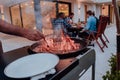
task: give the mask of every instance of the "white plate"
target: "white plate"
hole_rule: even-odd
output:
[[[5,69],[4,72],[6,76],[13,78],[23,78],[32,77],[32,76],[40,74],[45,72],[53,68],[58,64],[59,60],[59,59],[56,55],[48,53],[39,53],[41,54],[37,54],[26,56],[16,60],[8,65]]]

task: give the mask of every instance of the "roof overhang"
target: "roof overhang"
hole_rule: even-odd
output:
[[[10,6],[20,3],[27,1],[31,1],[29,0],[0,0],[0,5],[9,6]],[[78,0],[78,2],[87,3],[92,3],[101,4],[105,3],[103,4],[107,3],[111,3],[113,1],[111,0],[103,0],[105,1],[101,0]],[[120,1],[120,0],[116,0],[119,1]]]

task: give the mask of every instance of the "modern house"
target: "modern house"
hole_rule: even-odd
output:
[[[32,29],[36,29],[37,25],[37,20],[39,17],[35,16],[38,15],[42,15],[41,21],[38,21],[39,22],[43,24],[42,30],[44,34],[49,34],[53,32],[52,28],[51,19],[56,17],[57,13],[62,12],[64,12],[66,16],[68,16],[70,12],[74,12],[74,17],[73,19],[75,23],[78,23],[78,21],[86,21],[87,18],[86,13],[87,10],[92,10],[95,14],[95,15],[98,19],[100,15],[108,16],[110,20],[105,32],[110,42],[111,43],[107,43],[108,47],[107,49],[105,46],[104,51],[104,53],[100,50],[98,45],[95,42],[95,47],[91,46],[90,45],[90,49],[94,49],[96,53],[97,54],[93,56],[97,58],[95,59],[92,57],[87,56],[92,59],[91,60],[95,61],[95,66],[89,68],[89,70],[78,80],[91,80],[91,74],[93,78],[94,76],[94,75],[92,75],[91,71],[94,72],[93,68],[95,68],[95,75],[95,80],[102,80],[103,75],[105,75],[106,71],[110,69],[110,67],[108,61],[112,55],[112,54],[116,54],[116,44],[116,25],[114,25],[116,23],[113,6],[112,4],[112,0],[0,0],[0,19],[4,20],[14,25],[16,25],[16,27],[19,27]],[[36,41],[31,41],[27,39],[22,37],[5,34],[0,32],[0,45],[2,42],[3,51],[6,57],[6,61],[11,62],[12,61],[18,56],[23,56],[24,52],[28,53],[26,50],[34,43],[36,43]],[[39,8],[40,12],[37,15],[36,13],[35,5],[35,1],[40,1],[37,7]],[[2,80],[1,78],[1,74],[3,78],[3,65],[1,63],[0,68],[0,78]],[[119,15],[120,13],[120,0],[115,0],[117,1],[117,5],[119,10]],[[83,69],[84,69],[79,76],[80,77],[85,71],[84,67],[82,64]],[[85,64],[87,63],[88,64],[90,63],[88,58],[88,60],[84,60],[88,62],[81,62]],[[73,76],[67,77],[72,78],[70,79],[74,80],[76,79],[72,79],[76,76],[71,75]],[[76,74],[75,70],[71,70],[73,71],[72,73],[76,75]],[[14,53],[13,56],[12,56],[8,53]],[[69,61],[68,60],[65,64],[69,63]],[[0,64],[2,61],[3,60],[0,60]],[[11,60],[9,61],[9,56]],[[66,79],[62,79],[62,80],[66,80]],[[114,24],[113,25],[109,25],[112,24]],[[70,71],[69,68],[68,71]],[[69,79],[67,79],[67,80],[71,80]],[[15,49],[15,54],[14,52]],[[83,52],[84,53],[87,51]],[[0,47],[1,49],[1,45]],[[20,48],[20,52],[19,50]]]
[[[115,23],[115,19],[113,10],[113,6],[111,2],[111,0],[40,0],[40,5],[42,18],[42,23],[45,29],[46,28],[51,28],[51,24],[50,20],[51,18],[55,18],[57,13],[60,12],[64,12],[66,16],[68,16],[70,12],[74,12],[74,22],[77,23],[79,21],[86,21],[86,12],[87,10],[91,10],[95,13],[96,17],[100,18],[98,17],[101,15],[109,16],[110,20],[110,23]],[[36,20],[34,10],[34,1],[36,0],[0,0],[0,18],[1,18],[6,21],[15,25],[17,25],[24,28],[32,28],[34,29],[36,25]],[[119,10],[120,12],[120,0],[116,0],[118,1]]]

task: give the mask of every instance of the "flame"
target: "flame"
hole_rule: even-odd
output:
[[[38,52],[45,52],[58,53],[59,54],[60,53],[64,54],[62,53],[67,53],[71,51],[78,50],[80,48],[80,44],[74,42],[74,40],[73,40],[67,35],[62,34],[60,38],[59,39],[61,40],[59,40],[56,38],[51,37],[53,38],[47,38],[46,36],[45,40],[41,40],[40,43],[42,43],[33,50],[33,51]]]

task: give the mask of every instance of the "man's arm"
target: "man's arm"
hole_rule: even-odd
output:
[[[4,21],[0,19],[0,32],[2,32],[8,34],[15,35],[19,36],[24,37],[30,40],[38,40],[44,37],[44,35],[38,31],[34,30],[26,29],[13,25]]]
[[[25,31],[25,29],[20,28],[17,26],[15,26],[4,21],[0,19],[0,32],[1,32],[5,33],[19,36],[23,36],[22,31]]]
[[[63,22],[64,26],[68,28],[73,27],[64,20]]]
[[[91,24],[91,20],[89,18],[88,20],[85,27],[84,26],[85,30],[89,30]]]

